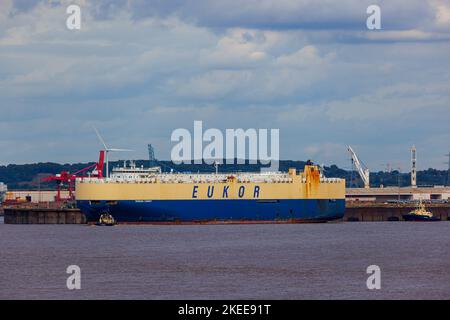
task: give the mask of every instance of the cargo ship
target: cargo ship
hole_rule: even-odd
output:
[[[318,166],[308,162],[303,171],[298,173],[296,169],[289,169],[288,172],[234,173],[162,173],[159,167],[148,168],[138,167],[132,164],[113,169],[109,177],[85,177],[76,179],[76,194],[77,206],[86,216],[89,223],[98,223],[100,218],[108,216],[118,223],[185,224],[198,223],[281,223],[324,222],[342,218],[345,211],[345,180],[337,178],[326,178]]]

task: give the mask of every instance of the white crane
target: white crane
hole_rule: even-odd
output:
[[[369,178],[370,172],[368,168],[360,162],[360,161],[353,149],[349,146],[348,145],[348,150],[351,154],[352,160],[355,165],[360,176],[364,183],[364,188],[370,188],[370,182]]]
[[[108,147],[100,134],[95,126],[93,126],[98,138],[104,147],[105,154],[106,172],[106,178],[110,177],[109,176],[109,152],[125,152],[134,151],[132,150],[126,149],[110,148]]]

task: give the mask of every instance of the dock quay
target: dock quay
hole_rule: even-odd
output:
[[[79,209],[54,208],[24,207],[8,207],[3,209],[4,211],[4,223],[7,224],[86,224],[86,219]]]
[[[72,209],[56,207],[45,207],[32,206],[28,207],[7,207],[3,208],[4,214],[4,224],[86,224],[86,219],[79,209]],[[413,203],[386,203],[368,202],[346,201],[346,212],[342,221],[362,221],[366,222],[389,221],[403,221],[402,215],[412,210],[417,206]],[[445,203],[433,204],[427,204],[427,208],[432,211],[435,216],[439,217],[442,221],[446,221],[450,219],[450,203]]]
[[[386,203],[368,202],[346,201],[346,212],[343,221],[350,221],[403,221],[402,215],[407,213],[416,208],[417,204],[413,203]],[[450,203],[431,203],[426,205],[427,209],[431,211],[435,217],[439,217],[443,221],[449,220],[450,216]]]

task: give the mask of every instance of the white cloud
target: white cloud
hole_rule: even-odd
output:
[[[449,2],[445,0],[435,0],[430,2],[435,11],[436,24],[440,27],[449,27],[450,25],[450,2]]]
[[[419,41],[442,40],[450,40],[450,33],[444,34],[446,33],[440,33],[428,32],[420,30],[404,30],[400,31],[395,31],[373,32],[365,32],[363,36],[369,40],[382,41]]]
[[[312,45],[308,45],[293,53],[279,56],[276,60],[276,63],[282,66],[288,67],[299,68],[309,68],[315,66],[322,65],[327,62],[332,58],[333,54],[331,53],[325,58],[321,58],[316,47]]]
[[[230,29],[223,37],[219,38],[216,45],[212,48],[206,48],[201,52],[203,61],[213,66],[222,67],[233,67],[240,66],[251,67],[254,63],[268,58],[266,50],[277,43],[266,32],[260,31],[241,29]]]
[[[333,121],[347,120],[362,121],[382,119],[386,119],[387,117],[400,119],[403,115],[415,113],[420,114],[427,111],[433,112],[449,109],[450,95],[450,87],[449,83],[439,84],[418,85],[416,84],[400,83],[393,86],[379,88],[374,92],[369,94],[357,95],[349,99],[331,101],[326,104],[327,109],[326,113]]]

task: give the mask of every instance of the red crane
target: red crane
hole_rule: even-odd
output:
[[[79,175],[86,172],[89,170],[94,169],[89,176],[92,177],[103,178],[103,169],[104,165],[105,151],[101,150],[99,153],[99,161],[89,166],[77,171],[73,173],[70,173],[66,171],[62,171],[62,172],[53,176],[47,177],[41,180],[45,182],[56,181],[57,183],[57,192],[56,201],[67,200],[74,200],[74,187],[76,178],[83,178],[87,175]],[[68,187],[69,195],[69,199],[61,199],[61,188],[65,183]]]

